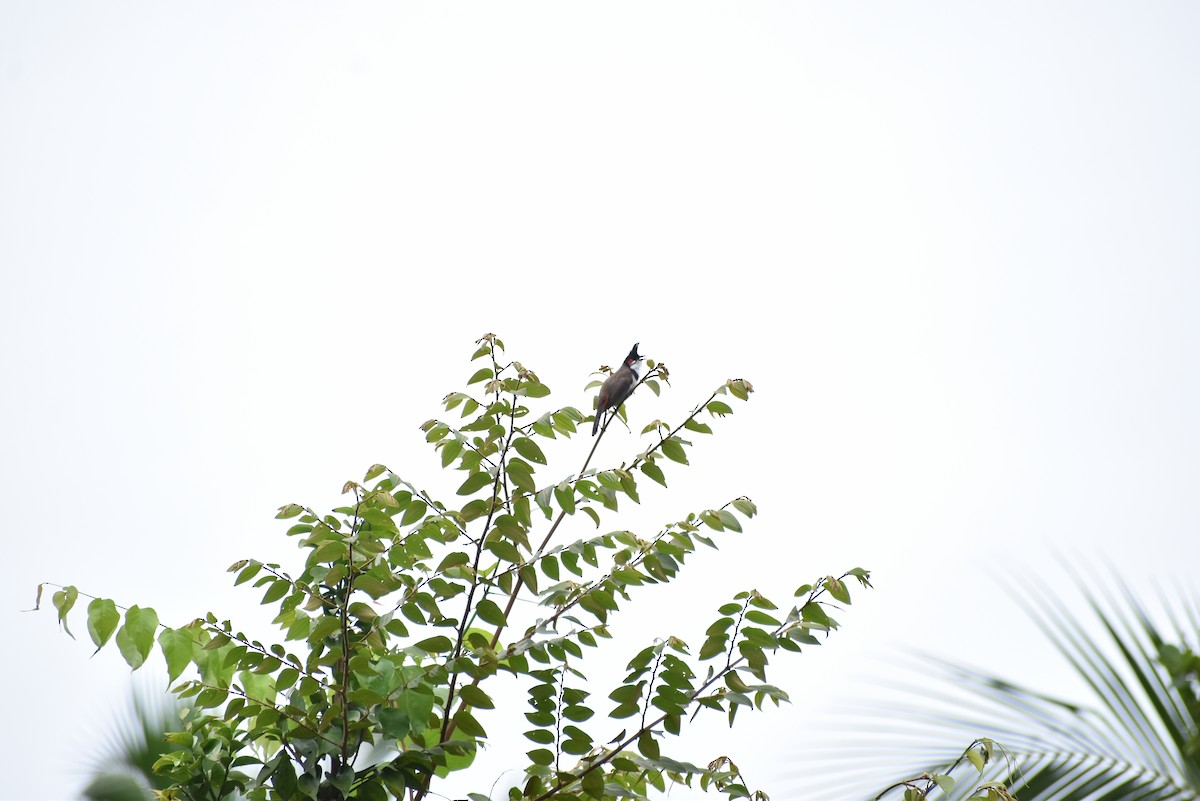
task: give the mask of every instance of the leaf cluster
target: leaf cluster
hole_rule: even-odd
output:
[[[1017,801],[1005,781],[992,779],[988,781],[989,765],[994,764],[998,755],[1002,756],[1010,774],[1014,764],[1013,756],[991,739],[979,738],[970,744],[959,757],[938,772],[925,772],[918,776],[897,782],[884,789],[874,800],[878,801],[890,795],[894,797],[896,791],[902,791],[902,801],[926,801],[932,794],[939,793],[946,797],[962,798],[966,801]],[[955,775],[961,767],[969,766],[974,772],[972,776],[976,781],[968,785],[960,783],[960,778]],[[965,785],[967,792],[955,791]]]
[[[862,748],[862,731],[875,731],[880,740],[867,746],[872,750],[885,750],[930,775],[948,774],[952,765],[963,764],[954,743],[967,737],[1004,744],[1005,760],[987,761],[985,780],[1027,801],[1081,801],[1098,797],[1115,801],[1183,801],[1200,798],[1200,702],[1200,659],[1196,633],[1200,628],[1200,608],[1185,595],[1162,607],[1163,626],[1155,623],[1149,611],[1118,575],[1109,580],[1077,581],[1080,598],[1069,605],[1047,580],[1025,577],[1006,582],[1008,589],[1078,677],[1086,702],[1058,697],[970,666],[926,656],[915,661],[923,680],[902,683],[883,706],[873,705],[846,721],[855,733],[855,747]],[[861,781],[862,764],[845,742],[832,744],[826,761],[826,778],[840,776],[835,797],[846,798],[848,786]],[[930,797],[955,801],[969,796],[971,788],[961,782],[955,787],[925,786]],[[884,736],[880,720],[895,722]],[[931,692],[929,677],[938,682]]]
[[[162,624],[153,609],[93,597],[87,608],[87,629],[98,650],[113,640],[131,668],[141,667],[158,644],[175,689],[190,709],[156,768],[174,782],[164,799],[424,799],[436,778],[467,769],[491,735],[489,679],[505,673],[527,683],[528,762],[515,797],[528,799],[641,798],[674,782],[719,791],[732,798],[755,796],[727,756],[700,766],[664,755],[662,744],[705,708],[725,714],[731,726],[738,712],[787,701],[787,693],[767,681],[770,656],[820,644],[837,626],[830,604],[850,604],[850,582],[870,587],[868,571],[857,569],[798,587],[794,602],[782,608],[754,589],[738,592],[719,608],[698,652],[669,632],[631,657],[623,682],[599,694],[585,673],[591,652],[611,645],[610,624],[634,603],[634,590],[665,586],[679,574],[700,545],[716,549],[718,536],[738,533],[758,509],[743,496],[714,508],[696,510],[649,533],[599,529],[625,502],[642,503],[643,477],[665,488],[671,465],[687,465],[694,443],[683,436],[712,434],[708,420],[734,413],[726,399],[748,400],[753,387],[742,379],[727,380],[680,422],[646,424],[647,445],[620,466],[591,468],[595,445],[574,473],[553,472],[542,447],[549,440],[572,438],[589,418],[575,407],[542,407],[551,392],[532,369],[505,359],[503,342],[490,333],[478,341],[472,360],[481,362],[462,389],[444,397],[445,419],[430,419],[421,428],[444,468],[461,474],[455,498],[441,498],[379,463],[342,487],[346,502],[326,513],[296,502],[281,506],[277,515],[304,556],[302,570],[289,572],[278,563],[247,558],[230,565],[235,585],[253,588],[275,613],[276,640],[255,638],[209,612],[176,628]],[[81,593],[66,586],[52,596],[62,626]],[[639,383],[658,393],[670,377],[664,365],[652,363]]]

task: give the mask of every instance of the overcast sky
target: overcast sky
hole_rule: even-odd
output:
[[[842,618],[846,628],[818,653],[782,660],[776,678],[798,702],[725,731],[719,724],[676,755],[699,761],[730,753],[773,798],[803,793],[795,743],[911,644],[1068,694],[1078,690],[990,574],[1026,570],[1060,581],[1051,554],[1117,566],[1137,589],[1194,575],[1198,556],[1200,157],[1200,6],[1190,2],[790,3],[85,3],[8,0],[0,6],[0,481],[8,570],[1,594],[7,722],[0,736],[14,767],[0,789],[3,799],[66,799],[76,792],[131,681],[115,651],[92,658],[81,615],[75,643],[58,632],[51,613],[25,614],[40,580],[155,608],[174,626],[210,610],[270,638],[255,592],[235,590],[223,569],[238,558],[296,559],[273,510],[288,501],[331,507],[343,482],[377,461],[433,486],[444,480],[417,427],[469,376],[473,340],[492,330],[555,390],[554,401],[590,409],[589,372],[619,360],[633,342],[671,367],[674,389],[630,401],[634,421],[676,417],[729,376],[747,377],[758,390],[673,479],[671,493],[647,492],[646,527],[748,493],[764,513],[721,553],[703,556],[676,595],[648,594],[643,617],[625,622],[625,658],[651,637],[675,633],[697,646],[719,600],[749,586],[784,597],[800,582],[862,564],[878,583]],[[611,464],[640,449],[636,435],[613,429],[600,453]],[[497,776],[484,763],[474,790]],[[566,445],[562,473],[579,464]]]

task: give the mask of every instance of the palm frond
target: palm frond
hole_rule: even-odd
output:
[[[1200,725],[1193,705],[1163,664],[1164,648],[1194,649],[1200,610],[1192,596],[1162,604],[1172,642],[1168,642],[1133,592],[1120,581],[1108,582],[1100,594],[1076,577],[1088,616],[1076,616],[1046,584],[1029,581],[1014,582],[1020,605],[1073,669],[1092,696],[1090,704],[1075,703],[1011,683],[986,671],[928,656],[917,657],[912,665],[925,680],[894,683],[882,703],[841,713],[842,739],[824,737],[828,752],[805,750],[822,761],[821,770],[830,780],[824,788],[810,788],[813,798],[871,798],[899,775],[944,772],[970,740],[985,736],[1004,746],[1014,757],[1016,765],[990,765],[984,777],[961,775],[953,791],[929,796],[947,801],[968,797],[972,780],[1001,780],[1023,801],[1169,801],[1200,799],[1200,766],[1192,752]],[[879,772],[871,785],[864,780],[864,753]]]
[[[1128,683],[1121,665],[1107,656],[1083,624],[1069,613],[1064,604],[1047,589],[1039,589],[1031,581],[1027,586],[1027,592],[1017,599],[1039,628],[1056,647],[1093,691],[1106,712],[1101,718],[1110,731],[1113,742],[1121,744],[1118,752],[1131,762],[1145,765],[1165,775],[1177,774],[1179,766],[1165,747],[1155,722]],[[1085,599],[1094,610],[1099,611],[1092,596],[1085,592]],[[1132,667],[1136,673],[1143,666],[1136,664]]]
[[[174,696],[155,690],[144,684],[134,684],[130,705],[111,720],[108,732],[102,736],[103,750],[96,759],[90,782],[81,793],[88,801],[152,801],[152,790],[165,788],[169,783],[163,777],[154,773],[152,767],[159,757],[172,748],[164,740],[165,734],[179,728],[181,706]]]

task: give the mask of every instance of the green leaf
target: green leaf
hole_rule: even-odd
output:
[[[462,687],[459,694],[466,703],[473,707],[483,709],[493,709],[495,705],[492,699],[481,689],[478,686],[469,684]]]
[[[728,687],[735,692],[742,693],[749,693],[751,689],[741,678],[736,671],[731,671],[725,675],[725,682]]]
[[[442,635],[438,635],[421,641],[415,644],[414,648],[430,653],[437,653],[449,651],[453,648],[453,642],[449,637]]]
[[[641,711],[638,703],[634,702],[621,703],[609,713],[609,717],[616,719],[625,719],[637,715]]]
[[[719,517],[725,528],[738,532],[743,531],[741,524],[733,514],[727,510],[724,509],[720,510],[716,510],[715,513]]]
[[[493,522],[496,530],[504,537],[516,543],[520,543],[528,547],[527,535],[526,530],[515,515],[507,514],[501,514],[496,516]]]
[[[158,616],[154,609],[141,607],[134,605],[127,610],[124,625],[117,631],[116,643],[125,661],[135,670],[144,664],[155,642],[155,633],[158,626]]]
[[[741,400],[746,401],[749,395],[754,390],[748,382],[742,379],[732,379],[727,382],[726,386],[731,394]]]
[[[399,740],[414,732],[418,733],[423,730],[432,710],[434,698],[431,693],[418,689],[405,689],[398,694],[395,707],[380,709],[379,718],[385,738]]]
[[[949,793],[952,791],[955,784],[955,779],[949,775],[943,774],[932,774],[932,779],[944,793]]]
[[[285,691],[291,688],[299,678],[300,674],[297,669],[289,667],[284,667],[279,673],[276,678],[276,689],[281,692]]]
[[[493,477],[488,472],[475,472],[457,489],[457,494],[461,496],[473,494],[494,481]]]
[[[463,447],[463,443],[457,440],[447,440],[443,442],[440,460],[443,468],[447,467],[462,453]]]
[[[573,705],[565,707],[562,713],[564,718],[572,721],[579,722],[585,721],[591,718],[595,714],[593,710],[587,707],[580,705]]]
[[[552,391],[545,385],[535,381],[528,381],[523,383],[519,394],[532,398],[541,398],[549,396]]]
[[[748,518],[753,517],[757,512],[757,506],[748,498],[740,498],[732,502],[733,507]]]
[[[803,620],[825,626],[830,626],[832,621],[818,602],[810,602],[805,604],[801,609],[801,615]]]
[[[408,712],[401,709],[381,709],[379,713],[379,724],[383,731],[383,736],[389,740],[403,740],[413,729],[408,717]]]
[[[329,776],[330,783],[340,792],[342,797],[348,796],[356,774],[352,766],[346,765],[341,768],[338,772]]]
[[[511,481],[520,489],[532,494],[538,491],[533,478],[533,472],[528,463],[516,458],[510,458],[505,466],[505,471]]]
[[[542,465],[547,464],[545,456],[538,445],[530,438],[517,438],[512,442],[513,446],[520,455],[531,462]]]
[[[826,590],[837,600],[843,603],[850,604],[851,598],[848,587],[841,581],[831,576],[826,578],[823,584]]]
[[[452,552],[446,555],[436,568],[436,572],[442,573],[453,567],[469,564],[470,559],[467,553],[459,551],[457,552]]]
[[[615,490],[620,489],[621,485],[620,477],[613,470],[608,470],[598,473],[597,477],[602,486]]]
[[[659,745],[653,736],[652,732],[647,729],[638,739],[637,746],[640,753],[647,758],[655,760],[659,759],[660,755]]]
[[[556,437],[551,421],[552,413],[548,412],[530,425],[534,432],[542,436],[552,439]]]
[[[513,515],[521,526],[527,529],[532,526],[531,515],[531,505],[529,496],[525,495],[518,495],[513,501],[512,507]]]
[[[521,579],[530,589],[535,596],[538,592],[538,575],[534,566],[530,564],[523,564],[519,569],[519,575]]]
[[[166,662],[168,670],[168,681],[173,682],[177,679],[191,662],[195,651],[196,644],[189,632],[183,629],[176,629],[166,628],[159,634],[158,641]]]
[[[571,486],[569,482],[565,481],[555,487],[554,492],[555,497],[563,511],[570,515],[574,514],[576,508],[575,501],[575,494],[573,486]]]
[[[450,430],[449,426],[443,423],[434,420],[430,420],[421,428],[427,432],[426,441],[431,443],[440,441],[448,435]]]
[[[595,588],[589,593],[590,597],[594,600],[603,608],[614,611],[618,611],[618,606],[611,592],[600,588]]]
[[[486,737],[486,732],[484,728],[467,709],[462,708],[455,714],[453,718],[459,730],[470,736],[481,738]]]
[[[632,474],[622,469],[614,472],[619,476],[621,488],[626,494],[630,498],[637,503],[641,502],[637,490],[636,481]]]
[[[341,623],[340,619],[332,615],[327,615],[320,618],[312,628],[307,638],[308,642],[315,644],[320,642],[339,630]]]
[[[756,610],[749,610],[746,615],[746,619],[757,624],[762,625],[777,627],[781,625],[780,621],[762,611]]]
[[[665,456],[673,461],[683,464],[688,464],[686,454],[682,444],[678,437],[673,436],[664,441],[662,445],[662,451]]]
[[[74,639],[74,635],[71,633],[67,624],[67,614],[74,605],[78,597],[78,591],[76,587],[72,586],[67,586],[60,590],[55,592],[52,597],[53,606],[58,610],[58,621],[66,633]]]
[[[641,698],[645,682],[642,681],[635,684],[626,684],[621,686],[609,693],[608,697],[612,700],[619,703],[627,703],[634,702]]]
[[[505,561],[516,564],[521,563],[523,560],[519,550],[512,544],[503,540],[494,540],[486,544],[487,549],[499,558]]]
[[[417,522],[423,518],[428,508],[427,504],[423,500],[413,499],[403,513],[400,523],[401,526],[408,526]]]
[[[266,604],[271,603],[279,599],[288,594],[292,587],[291,583],[282,579],[274,579],[262,599],[261,604]]]
[[[591,748],[593,742],[589,739],[568,739],[561,743],[561,749],[563,753],[578,756],[587,753]]]
[[[116,628],[120,620],[120,615],[114,602],[109,599],[95,599],[88,605],[88,620],[87,627],[92,640],[97,647],[97,652],[106,644]]]
[[[538,506],[544,514],[547,520],[551,519],[553,516],[550,500],[553,494],[553,487],[548,486],[537,492],[535,499]]]
[[[237,586],[254,578],[260,571],[263,566],[262,563],[255,561],[250,561],[239,573],[235,579],[234,586]]]
[[[477,499],[467,503],[460,511],[465,522],[470,522],[484,516],[488,510],[488,502],[481,499]]]
[[[345,542],[338,540],[330,540],[323,543],[312,552],[308,560],[309,564],[328,563],[343,561],[348,557],[348,547]]]
[[[526,753],[531,762],[536,765],[547,766],[551,765],[554,761],[554,753],[548,749],[535,749]]]
[[[665,487],[667,486],[662,469],[652,462],[647,461],[642,464],[640,469],[643,473],[656,482]]]
[[[499,626],[507,626],[507,621],[505,615],[498,605],[494,601],[485,598],[479,602],[476,609],[479,618],[492,625]]]
[[[492,369],[487,367],[478,369],[467,382],[468,386],[475,383],[493,378],[494,375]]]
[[[706,660],[726,652],[728,638],[723,636],[715,636],[707,638],[699,653],[699,659]]]
[[[274,677],[268,674],[256,673],[243,669],[238,675],[238,679],[246,695],[252,698],[272,704],[276,696]]]
[[[590,797],[598,800],[604,798],[605,783],[603,766],[596,766],[583,776],[581,781],[581,785],[585,793]]]
[[[710,414],[714,416],[724,416],[732,414],[733,412],[732,408],[723,402],[718,400],[713,400],[706,407]]]

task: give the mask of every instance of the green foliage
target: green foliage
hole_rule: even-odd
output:
[[[161,624],[153,609],[94,598],[88,606],[87,629],[98,649],[113,640],[131,668],[141,667],[157,643],[188,712],[154,767],[170,784],[165,799],[424,799],[434,779],[469,768],[481,744],[504,735],[491,731],[492,679],[503,673],[521,678],[528,690],[528,760],[517,796],[524,799],[641,798],[672,783],[715,790],[731,798],[756,797],[727,756],[701,767],[664,754],[669,739],[704,708],[723,714],[732,725],[738,713],[789,700],[785,691],[767,682],[772,655],[817,645],[838,626],[827,603],[850,604],[850,582],[869,587],[869,574],[860,568],[803,585],[785,610],[754,589],[731,594],[695,656],[685,641],[669,634],[641,649],[628,663],[625,679],[609,692],[597,691],[584,672],[593,651],[613,645],[609,625],[633,604],[632,590],[669,584],[700,545],[717,548],[716,536],[737,533],[758,510],[747,497],[690,513],[647,536],[619,528],[569,541],[557,536],[564,521],[583,517],[598,530],[624,500],[642,503],[642,475],[665,487],[668,467],[688,464],[695,448],[681,433],[712,434],[708,421],[734,413],[724,398],[747,401],[753,387],[742,379],[726,381],[676,425],[655,420],[643,429],[650,443],[626,463],[602,469],[590,468],[598,437],[576,473],[550,468],[543,444],[572,436],[588,418],[577,408],[536,404],[552,394],[533,371],[503,357],[503,342],[487,334],[471,359],[483,361],[466,383],[475,392],[452,392],[443,399],[448,419],[430,419],[421,427],[444,468],[458,471],[457,500],[439,498],[380,463],[342,487],[348,501],[326,513],[296,502],[281,506],[277,515],[305,556],[302,569],[292,574],[276,563],[244,558],[229,567],[234,582],[261,593],[261,603],[277,611],[278,641],[261,641],[209,613],[174,628]],[[52,598],[63,628],[79,592],[66,586]],[[658,394],[669,377],[665,366],[652,362],[640,382]],[[533,602],[539,615],[527,621],[517,601]]]
[[[179,726],[182,709],[173,696],[149,689],[147,684],[134,685],[131,705],[113,720],[108,730],[95,739],[102,743],[102,751],[94,766],[92,776],[80,795],[90,801],[153,801],[153,791],[167,789],[171,783],[166,777],[155,773],[152,768],[164,754],[177,748],[165,741],[165,736]]]
[[[1004,781],[987,780],[988,773],[995,773],[990,767],[1002,763],[1007,774],[1011,775],[1014,763],[1011,753],[988,738],[980,738],[971,743],[954,761],[941,767],[939,772],[924,772],[918,776],[894,783],[875,797],[875,801],[900,795],[903,801],[924,801],[931,797],[947,797],[960,798],[966,801],[1017,801]],[[963,781],[962,773],[966,773],[968,781]],[[997,756],[1004,758],[998,761]]]
[[[1176,801],[1200,798],[1200,665],[1195,638],[1200,625],[1200,613],[1182,598],[1175,613],[1165,610],[1171,633],[1158,628],[1135,595],[1118,581],[1104,582],[1099,593],[1078,582],[1092,621],[1072,614],[1065,603],[1050,591],[1048,583],[1031,580],[1014,585],[1022,605],[1079,676],[1093,698],[1083,705],[1027,688],[970,667],[928,658],[921,660],[920,670],[939,679],[942,688],[931,694],[927,685],[907,689],[911,704],[896,704],[885,710],[888,717],[906,722],[904,733],[890,737],[886,745],[930,773],[945,772],[954,738],[983,735],[1005,745],[1006,760],[988,763],[986,779],[1027,801],[1080,801],[1103,798],[1109,801]],[[931,798],[964,798],[961,786],[956,791],[931,789]],[[866,714],[878,720],[881,709]],[[850,796],[843,787],[837,798]]]

